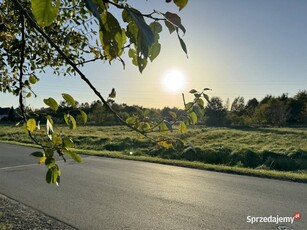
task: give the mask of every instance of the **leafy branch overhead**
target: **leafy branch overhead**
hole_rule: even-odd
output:
[[[162,27],[158,21],[164,20],[167,27],[171,33],[176,31],[183,50],[187,54],[186,46],[178,32],[179,28],[184,34],[186,31],[184,27],[181,23],[181,19],[177,14],[169,12],[163,13],[155,11],[151,14],[144,15],[136,9],[128,5],[126,1],[110,1],[84,0],[85,3],[81,2],[79,4],[80,10],[86,8],[96,19],[99,25],[99,35],[103,56],[110,61],[120,57],[123,53],[128,38],[129,40],[129,56],[132,60],[133,64],[138,66],[141,73],[144,70],[147,64],[148,60],[152,61],[157,57],[160,52],[161,46],[159,42],[159,34],[162,30]],[[32,0],[32,8],[33,14],[38,24],[42,27],[47,27],[56,21],[59,11],[61,5],[59,0],[55,1],[47,0]],[[114,6],[122,11],[122,20],[127,24],[126,28],[121,28],[119,21],[110,11],[110,6]],[[175,1],[174,2],[180,9],[184,8],[188,1]],[[147,25],[145,18],[153,20],[153,22]],[[155,14],[164,17],[162,18],[154,18]]]
[[[46,122],[45,130],[41,129],[39,120],[28,111],[24,104],[25,97],[37,96],[31,87],[39,81],[39,75],[45,72],[47,67],[51,69],[55,75],[78,75],[90,88],[109,111],[123,124],[143,135],[148,137],[148,133],[157,129],[162,133],[175,130],[174,126],[178,125],[180,132],[186,132],[187,117],[194,125],[197,121],[196,117],[191,114],[183,118],[175,118],[170,122],[166,120],[150,123],[143,117],[136,116],[126,120],[121,118],[112,108],[117,92],[113,89],[106,100],[78,67],[92,61],[100,60],[107,61],[119,60],[123,63],[122,55],[126,53],[141,72],[146,68],[148,61],[153,61],[159,54],[161,49],[160,34],[163,29],[161,22],[164,22],[170,33],[176,32],[183,51],[187,54],[187,48],[179,32],[185,34],[186,30],[181,22],[181,18],[175,13],[169,12],[163,13],[157,10],[146,15],[130,5],[127,0],[86,0],[82,1],[58,0],[2,0],[0,6],[0,92],[9,92],[19,97],[20,111],[25,129],[33,141],[42,148],[42,152],[31,154],[39,158],[39,163],[46,165],[48,169],[46,179],[48,183],[59,183],[61,172],[53,154],[57,152],[64,160],[67,155],[79,163],[82,159],[72,151],[73,141],[62,133],[56,131],[53,114],[59,112],[60,107],[57,101],[51,97],[44,99],[44,103],[50,108],[44,118]],[[70,106],[72,110],[63,114],[63,119],[70,129],[76,129],[77,125],[76,112],[77,110],[83,124],[87,122],[87,115],[84,111],[76,109],[76,102],[70,94],[63,92],[62,97],[66,104]],[[181,11],[187,4],[189,0],[173,0],[166,3],[173,2]],[[160,138],[158,143],[166,147],[172,146],[172,141]],[[84,59],[92,55],[94,57],[88,60]],[[119,10],[121,17],[115,16]]]

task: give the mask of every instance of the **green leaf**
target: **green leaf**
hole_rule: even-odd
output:
[[[165,12],[167,13],[163,14],[166,19],[165,23],[166,22],[167,22],[178,28],[179,28],[184,32],[182,33],[186,33],[186,29],[185,28],[181,23],[181,18],[176,14],[169,12]],[[172,31],[173,33],[174,29],[171,29],[170,32]],[[168,25],[166,23],[166,26],[170,29]]]
[[[181,10],[187,5],[188,1],[189,0],[174,0],[174,2],[179,8],[179,10]]]
[[[29,78],[29,82],[32,84],[35,84],[37,82],[37,78],[33,75],[32,74]]]
[[[175,112],[169,111],[170,116],[174,119],[176,119],[177,118],[177,114]]]
[[[69,115],[69,120],[70,120],[69,124],[69,128],[72,129],[76,129],[77,126],[75,118],[71,115]]]
[[[104,12],[100,15],[103,24],[105,28],[105,31],[100,30],[100,39],[104,52],[104,53],[110,61],[120,56],[123,52],[123,48],[126,42],[126,36],[125,31],[121,28],[119,23],[115,17],[109,12]]]
[[[105,28],[100,15],[99,10],[104,9],[100,7],[105,4],[102,3],[102,1],[98,2],[100,1],[90,0],[85,0],[85,5],[90,12],[95,16],[98,21],[100,26],[100,30],[104,32],[105,32],[106,29]]]
[[[198,92],[197,90],[193,89],[189,91],[189,93],[194,94]]]
[[[26,124],[26,127],[29,132],[32,132],[36,130],[36,123],[35,119],[32,118],[28,120]]]
[[[54,153],[54,148],[48,148],[44,150],[44,153],[46,157],[53,157]]]
[[[62,96],[65,101],[70,105],[73,107],[75,106],[75,100],[74,99],[71,95],[64,93],[63,92]]]
[[[196,101],[197,104],[202,108],[204,108],[204,101],[200,98],[199,97]]]
[[[187,127],[185,123],[182,121],[179,123],[179,129],[180,133],[185,133],[187,131]]]
[[[55,159],[51,157],[49,157],[45,159],[45,165],[49,167],[50,168],[54,166],[55,164]]]
[[[81,163],[82,162],[82,158],[76,153],[72,151],[67,150],[63,150],[64,153],[70,157],[75,161],[78,163]]]
[[[58,105],[58,104],[54,99],[50,97],[51,98],[45,99],[44,98],[44,103],[49,106],[52,110],[57,111],[59,106]]]
[[[74,145],[73,141],[69,138],[68,137],[64,137],[62,142],[62,146],[65,148],[72,148]]]
[[[190,111],[189,116],[193,125],[195,125],[197,122],[197,116],[195,112],[191,112]]]
[[[172,34],[176,29],[176,28],[172,23],[167,20],[165,20],[165,24],[166,26],[169,30],[170,34]]]
[[[146,43],[147,47],[151,47],[154,42],[154,35],[151,29],[146,23],[143,17],[140,12],[133,8],[125,7],[127,8],[125,8],[131,17],[134,22],[138,27],[139,31],[139,35],[144,42]]]
[[[84,124],[86,124],[88,119],[88,117],[86,113],[84,111],[80,110],[79,110],[81,114],[83,121]]]
[[[142,130],[145,131],[147,131],[151,129],[151,126],[149,122],[144,122],[142,126]]]
[[[60,5],[60,0],[32,0],[31,5],[33,14],[38,24],[42,27],[46,27],[52,24],[52,23],[56,18],[57,17]]]
[[[135,117],[129,117],[126,119],[126,123],[130,125],[133,125],[137,122],[137,118]]]
[[[138,67],[141,74],[146,67],[147,63],[148,62],[146,58],[138,57],[137,58]]]
[[[154,34],[155,33],[156,34],[162,32],[162,27],[160,23],[156,21],[153,22],[149,25],[150,27]]]
[[[182,38],[180,37],[178,33],[177,33],[179,41],[180,41],[180,44],[188,59],[188,54],[186,45]]]
[[[43,157],[44,155],[44,153],[39,151],[37,151],[30,154],[31,155],[35,157]]]
[[[63,118],[64,118],[65,123],[69,126],[69,116],[71,115],[67,114],[64,114]]]
[[[166,123],[164,122],[162,122],[159,127],[160,132],[164,135],[166,135],[169,130],[169,129]]]
[[[154,43],[150,49],[149,50],[149,58],[151,62],[160,54],[161,48],[161,44],[159,43]]]
[[[46,176],[46,181],[47,183],[52,184],[54,183],[59,182],[58,178],[60,175],[61,174],[60,171],[59,167],[55,164],[54,166],[48,169]]]
[[[130,48],[128,52],[128,55],[131,59],[132,57],[132,62],[136,67],[138,65],[137,56],[136,50],[131,48]]]
[[[210,105],[209,95],[208,97],[208,95],[203,93],[203,96]]]

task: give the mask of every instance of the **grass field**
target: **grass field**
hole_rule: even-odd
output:
[[[256,128],[242,129],[220,128],[208,128],[200,127],[189,129],[185,134],[173,134],[187,143],[192,143],[193,147],[182,151],[171,149],[164,149],[159,147],[149,140],[145,138],[139,139],[135,133],[131,132],[128,128],[120,126],[80,126],[76,130],[62,129],[63,133],[67,134],[74,140],[76,150],[81,153],[137,160],[141,160],[162,163],[180,165],[186,167],[202,168],[212,170],[260,176],[263,176],[301,181],[307,181],[307,128]],[[0,141],[11,142],[32,143],[30,139],[22,128],[11,125],[0,125]]]

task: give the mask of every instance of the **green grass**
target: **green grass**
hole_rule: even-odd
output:
[[[80,153],[133,160],[143,161],[201,169],[245,175],[249,175],[303,182],[307,182],[306,164],[307,144],[307,128],[266,128],[244,129],[214,128],[193,128],[183,134],[174,135],[190,142],[194,145],[196,152],[187,152],[181,153],[160,149],[148,139],[139,139],[135,133],[131,132],[128,128],[119,126],[98,127],[92,126],[80,126],[75,130],[70,130],[63,127],[62,131],[73,139],[76,145],[76,151]],[[21,143],[29,145],[32,143],[30,139],[22,128],[9,125],[0,125],[0,141],[10,143]],[[284,171],[272,170],[268,170],[268,165],[274,165],[276,169],[279,169]],[[296,157],[293,161],[294,156],[300,156],[301,158]],[[129,154],[133,151],[133,155]]]

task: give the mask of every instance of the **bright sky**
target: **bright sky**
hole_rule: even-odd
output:
[[[286,93],[292,96],[301,90],[307,90],[307,0],[190,0],[188,6],[179,13],[187,30],[187,34],[183,37],[187,45],[189,58],[187,59],[175,34],[169,35],[166,26],[161,36],[162,50],[159,56],[153,63],[149,63],[143,74],[139,73],[137,67],[132,65],[131,61],[125,57],[126,67],[124,71],[121,62],[113,62],[111,66],[107,63],[97,62],[86,66],[83,70],[88,77],[106,97],[113,87],[117,90],[117,103],[137,104],[149,107],[182,107],[182,92],[186,93],[193,88],[201,90],[206,87],[214,89],[209,92],[209,96],[220,96],[225,102],[228,97],[231,103],[236,96],[242,96],[247,100],[255,97],[261,100],[267,93],[276,96]],[[77,100],[81,102],[91,102],[98,99],[83,82],[76,77],[57,77],[49,74],[41,78],[40,82],[33,88],[39,96],[35,99],[27,99],[27,104],[37,108],[43,106],[43,99],[52,96],[60,101],[62,92],[71,94]],[[148,13],[155,9],[165,12],[166,10],[177,12],[176,8],[162,0],[141,1],[131,0],[131,5],[143,9]],[[18,106],[17,98],[1,93],[0,98],[0,106]],[[169,75],[175,72],[179,77],[174,80]],[[181,87],[175,85],[181,81],[177,79],[183,79]],[[172,85],[169,89],[167,84]],[[166,76],[171,79],[166,80]]]

